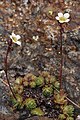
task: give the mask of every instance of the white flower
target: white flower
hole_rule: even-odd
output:
[[[13,32],[11,36],[10,34],[10,38],[12,39],[12,42],[17,44],[21,46],[21,42],[18,40],[21,38],[20,35],[15,35]]]
[[[78,115],[76,120],[80,120],[80,115]]]
[[[67,19],[71,16],[69,15],[71,14],[67,13],[62,14],[64,13],[58,13],[58,16],[54,17],[61,23],[69,22],[70,20],[71,19]]]
[[[34,36],[32,37],[36,42],[39,38],[38,34],[37,36]]]

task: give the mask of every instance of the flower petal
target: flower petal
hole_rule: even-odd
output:
[[[57,19],[55,20],[59,20],[59,17],[58,16],[54,17]]]
[[[37,34],[36,38],[39,39],[39,36]]]
[[[70,20],[71,19],[66,19],[65,22],[69,22]]]
[[[58,17],[63,17],[63,13],[58,13]]]
[[[64,23],[66,21],[59,20],[60,23]]]
[[[10,35],[11,40],[12,39],[12,35]]]
[[[12,32],[12,37],[16,37],[17,36],[13,33]]]
[[[15,43],[21,46],[21,42],[20,41],[18,41],[16,42]]]
[[[70,16],[70,14],[69,13],[65,13],[64,16],[65,18],[69,18]]]
[[[35,36],[31,37],[35,40]]]
[[[20,35],[16,35],[17,40],[21,38]]]

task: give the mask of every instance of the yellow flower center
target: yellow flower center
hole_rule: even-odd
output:
[[[66,21],[66,18],[64,17],[60,17],[59,20],[62,21]]]
[[[13,41],[13,42],[17,42],[17,41],[16,37],[12,37]]]

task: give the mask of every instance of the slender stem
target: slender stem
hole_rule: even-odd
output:
[[[11,91],[14,98],[16,99],[16,97],[11,87],[8,77],[8,72],[7,74],[8,68],[8,64],[7,59],[8,61],[8,55],[11,49],[11,46],[9,44],[8,46],[5,59],[5,71],[6,77],[10,90]]]
[[[60,90],[62,90],[62,73],[63,61],[63,54],[62,43],[62,39],[63,39],[62,35],[64,31],[62,25],[63,24],[59,24],[60,28],[60,38],[61,42],[60,47],[60,58],[61,56],[60,65],[60,73],[59,77],[60,83]]]

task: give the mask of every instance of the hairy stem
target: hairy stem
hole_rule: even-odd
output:
[[[7,50],[6,55],[4,63],[5,61],[5,71],[7,82],[9,86],[11,92],[14,98],[16,99],[16,97],[11,87],[8,77],[8,71],[7,73],[8,69],[8,64],[7,59],[8,61],[8,55],[11,49],[11,46],[9,44]]]

